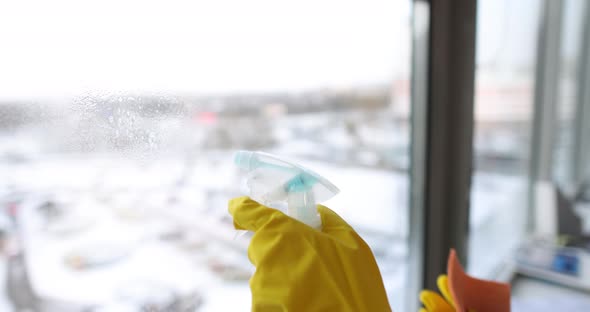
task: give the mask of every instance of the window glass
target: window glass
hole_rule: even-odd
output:
[[[472,181],[469,245],[469,271],[477,276],[490,277],[501,261],[509,257],[509,253],[522,237],[525,229],[525,216],[527,209],[529,158],[533,112],[535,67],[539,18],[542,1],[536,0],[515,1],[503,0],[483,0],[478,2],[478,15],[477,28],[474,147],[474,171]]]
[[[238,174],[230,158],[238,149],[261,150],[293,158],[331,180],[342,192],[326,203],[350,222],[369,243],[379,263],[394,311],[403,311],[407,246],[410,43],[411,0],[330,1],[118,1],[110,0],[88,3],[61,0],[4,2],[0,6],[0,149],[1,261],[6,267],[6,296],[0,299],[0,304],[24,310],[46,309],[98,311],[148,308],[152,311],[244,311],[250,304],[249,278],[254,271],[246,256],[248,236],[237,238],[227,211],[227,200],[240,194]]]

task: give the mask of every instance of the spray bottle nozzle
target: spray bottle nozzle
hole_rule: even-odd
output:
[[[280,208],[281,204],[287,206],[287,213],[300,221],[317,228],[321,226],[321,222],[316,210],[316,204],[321,201],[327,200],[339,192],[338,188],[324,178],[305,168],[272,155],[260,152],[244,151],[239,151],[235,154],[234,161],[237,167],[247,172],[246,183],[250,197],[263,204],[275,208]]]
[[[234,163],[241,169],[249,171],[250,170],[255,169],[257,165],[255,162],[255,157],[253,157],[253,152],[245,151],[239,151],[235,153],[234,158]]]

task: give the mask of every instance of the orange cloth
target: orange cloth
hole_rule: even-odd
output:
[[[508,284],[482,280],[471,277],[465,273],[460,263],[457,258],[455,250],[452,249],[448,258],[447,271],[449,288],[455,305],[456,311],[462,312],[470,310],[474,310],[478,312],[510,312],[510,285]]]

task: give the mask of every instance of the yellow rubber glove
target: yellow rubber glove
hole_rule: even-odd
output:
[[[252,311],[260,312],[273,311],[391,311],[380,273],[370,248],[352,228],[334,212],[323,206],[317,206],[322,222],[322,231],[316,230],[290,217],[275,209],[268,208],[246,197],[239,197],[229,201],[229,212],[233,216],[235,229],[244,229],[254,232],[248,251],[249,260],[256,266],[256,271],[250,281],[252,296]]]
[[[421,308],[419,312],[455,312],[455,305],[449,290],[448,279],[446,275],[440,275],[437,279],[437,285],[439,289],[443,296],[440,295],[434,291],[426,290],[421,291],[419,297],[425,308]]]

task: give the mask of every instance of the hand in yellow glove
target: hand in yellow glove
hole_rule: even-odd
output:
[[[256,266],[256,271],[250,282],[252,294],[252,311],[356,311],[391,311],[380,273],[370,248],[352,228],[334,212],[323,206],[317,206],[322,222],[322,231],[316,230],[274,209],[266,207],[245,196],[230,200],[229,211],[233,216],[236,229],[246,229],[254,232],[248,251],[249,260]]]
[[[455,305],[449,290],[448,279],[446,275],[440,275],[437,280],[437,285],[439,289],[442,294],[442,296],[437,293],[433,291],[428,290],[424,290],[420,292],[420,300],[426,308],[421,308],[419,312],[455,312]]]

